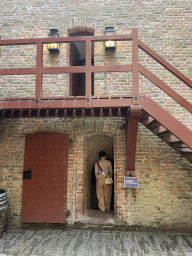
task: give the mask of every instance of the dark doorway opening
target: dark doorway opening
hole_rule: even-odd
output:
[[[86,52],[86,46],[85,42],[81,41],[77,41],[70,44],[70,66],[85,66]],[[75,96],[85,96],[85,73],[71,73],[70,76],[70,95]],[[85,36],[91,36],[95,35],[91,32],[85,31],[79,31],[81,32],[75,31],[77,32],[70,33],[70,37]],[[94,65],[94,43],[92,43],[92,48],[91,59],[92,65]],[[94,95],[94,75],[92,72],[92,95]]]

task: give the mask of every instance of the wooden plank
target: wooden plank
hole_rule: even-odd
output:
[[[41,40],[42,43],[52,43],[50,42],[57,43],[55,42],[62,43],[67,43],[81,41],[87,41],[87,40],[92,42],[109,41],[107,40],[120,41],[128,41],[132,40],[132,35],[104,35],[100,36],[82,36],[68,37],[50,38],[39,38],[35,40]]]
[[[123,99],[124,98],[120,99],[92,99],[92,108],[106,108],[104,107],[108,108],[123,107],[128,107],[132,105],[132,98],[127,98]]]
[[[12,39],[4,40],[0,40],[0,46],[13,45],[24,45],[33,44],[37,44],[37,41],[41,39],[37,39],[33,38],[31,39]]]
[[[85,98],[81,98],[75,99],[75,97],[73,96],[68,96],[70,97],[65,97],[65,99],[64,100],[60,99],[55,99],[51,97],[51,98],[46,97],[41,100],[41,109],[52,109],[73,108],[86,108],[87,101]],[[101,99],[97,99],[93,98],[92,101],[92,108],[119,108],[128,107],[133,104],[132,103],[132,97],[128,98]],[[20,100],[8,101],[6,97],[5,99],[0,101],[0,109],[8,110],[9,109],[36,109],[36,104],[35,99],[31,100]]]
[[[70,66],[66,67],[42,67],[42,73],[45,74],[70,73],[82,73],[86,72],[86,66]],[[91,72],[121,72],[132,71],[132,65],[108,65],[104,66],[91,66]]]
[[[36,104],[35,100],[22,100],[14,101],[10,101],[6,100],[8,101],[0,101],[0,109],[6,110],[7,109],[34,109],[36,108]]]
[[[36,72],[36,68],[8,68],[4,69],[0,69],[0,75],[20,75],[31,74],[35,74]]]
[[[53,74],[68,73],[84,73],[85,71],[85,66],[69,66],[67,67],[42,67],[42,73],[45,74]]]
[[[132,71],[133,69],[132,65],[107,65],[105,66],[91,66],[91,72],[121,72]]]

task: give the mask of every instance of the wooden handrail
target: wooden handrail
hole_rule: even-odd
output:
[[[167,94],[181,105],[191,113],[192,113],[192,104],[191,104],[185,99],[171,88],[158,78],[152,73],[150,71],[140,64],[139,65],[139,69],[140,73],[144,75],[147,78],[156,85]]]
[[[140,49],[141,49],[145,52],[151,57],[164,67],[174,75],[187,85],[191,88],[192,88],[192,80],[191,80],[184,75],[170,64],[165,60],[157,54],[147,46],[139,40],[139,45],[138,45]]]
[[[69,43],[79,41],[84,41],[91,40],[92,42],[109,41],[107,40],[120,41],[131,41],[132,39],[132,35],[109,35],[107,36],[84,36],[70,37],[66,37],[48,38],[40,38],[22,39],[12,39],[4,40],[0,39],[0,46],[13,45],[23,45],[36,44],[39,42],[43,43],[41,44],[56,43]]]

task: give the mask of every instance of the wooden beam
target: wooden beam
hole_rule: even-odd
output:
[[[132,65],[128,64],[129,65],[114,65],[98,66],[91,66],[91,72],[121,72],[132,71],[133,69]]]
[[[13,45],[21,45],[36,44],[39,42],[43,44],[54,43],[67,43],[79,41],[83,41],[90,40],[93,42],[106,41],[110,40],[117,41],[128,41],[132,40],[132,35],[107,35],[109,36],[104,35],[102,36],[88,36],[66,37],[48,38],[39,38],[21,39],[15,39],[1,40],[0,38],[0,46]]]
[[[36,68],[7,68],[3,69],[0,69],[0,75],[22,75],[31,74],[35,74],[36,72]]]
[[[85,66],[70,66],[66,67],[41,67],[41,73],[44,74],[52,74],[71,73],[84,73],[86,69],[85,70]],[[127,64],[129,65],[116,65],[96,66],[91,66],[91,72],[121,72],[132,71],[132,65]],[[37,69],[35,68],[6,68],[4,69],[0,69],[0,75],[19,75],[36,74]]]
[[[135,164],[136,150],[137,138],[139,119],[142,110],[142,106],[138,105],[133,105],[131,106],[130,107],[130,113],[129,113],[127,118],[126,135],[126,174],[128,177],[131,173],[132,176],[135,176]]]
[[[71,109],[72,108],[76,109],[81,108],[87,108],[87,100],[84,98],[79,98],[75,99],[75,97],[66,97],[62,99],[55,99],[51,96],[49,100],[48,97],[41,100],[40,101],[41,109],[58,109],[67,108]],[[6,97],[5,99],[1,98],[0,103],[0,109],[2,110],[21,109],[19,110],[26,109],[30,109],[32,110],[36,108],[36,104],[35,99],[20,99],[10,100]],[[132,103],[132,97],[128,98],[103,99],[92,99],[92,108],[124,108],[128,107],[133,104]]]
[[[70,66],[66,67],[42,67],[42,74],[54,74],[69,73],[84,73],[85,71],[85,66]]]

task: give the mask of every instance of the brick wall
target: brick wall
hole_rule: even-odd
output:
[[[0,120],[0,186],[8,191],[10,207],[9,222],[13,225],[20,225],[21,200],[22,188],[22,174],[24,151],[24,138],[26,133],[44,130],[50,130],[67,133],[73,142],[69,144],[68,169],[67,207],[72,213],[68,221],[73,222],[90,205],[89,201],[84,199],[89,196],[87,188],[90,182],[86,175],[89,166],[93,165],[100,146],[105,142],[110,146],[105,150],[114,155],[115,171],[115,214],[117,221],[134,225],[174,227],[191,227],[191,173],[192,169],[190,164],[182,158],[158,138],[143,126],[139,126],[137,149],[136,170],[140,185],[139,189],[124,189],[122,185],[126,161],[125,131],[118,128],[124,123],[124,119],[116,118],[52,118],[48,119],[28,118],[13,120]],[[88,27],[97,35],[103,35],[105,26],[114,26],[116,34],[130,34],[133,27],[139,28],[139,39],[154,50],[189,78],[192,79],[192,36],[189,28],[192,26],[191,14],[192,10],[189,1],[183,0],[135,1],[107,1],[103,2],[95,0],[89,1],[50,1],[36,0],[19,2],[15,0],[10,1],[2,0],[0,6],[4,16],[0,21],[0,35],[2,39],[41,37],[47,37],[50,28],[58,28],[60,36],[68,36],[68,30],[77,27]],[[115,73],[109,73],[94,74],[95,95],[112,94],[132,94],[132,78],[131,73]],[[140,93],[151,97],[188,127],[192,130],[192,119],[191,115],[140,74]],[[1,47],[0,62],[0,68],[35,67],[36,47],[32,46],[11,46]],[[35,79],[34,75],[20,76],[0,76],[0,97],[17,96],[35,97]],[[120,64],[131,64],[131,43],[118,42],[116,50],[113,54],[105,53],[103,43],[95,43],[94,50],[94,57],[95,65]],[[157,64],[139,49],[139,61],[152,72],[192,103],[192,94],[190,89]],[[58,75],[43,75],[43,96],[60,96],[69,95],[69,75],[64,74]],[[47,67],[69,65],[69,44],[60,44],[60,54],[50,55],[44,45],[43,52],[43,65]],[[90,156],[88,143],[97,145]],[[103,138],[100,143],[98,138]]]
[[[191,172],[192,168],[190,164],[164,143],[157,137],[156,137],[141,124],[139,128],[137,145],[136,168],[136,175],[139,180],[139,189],[120,189],[121,193],[117,193],[122,203],[121,212],[119,209],[119,218],[125,219],[131,225],[139,225],[156,227],[179,228],[191,228],[191,187],[192,177]],[[125,198],[126,204],[122,204]],[[122,177],[120,177],[121,183],[123,182]],[[117,197],[117,202],[119,201]]]
[[[130,225],[138,225],[158,227],[180,227],[191,228],[192,213],[191,204],[191,187],[192,181],[191,166],[187,161],[183,159],[163,142],[143,126],[139,126],[136,163],[136,175],[139,179],[139,188],[135,189],[123,188],[123,176],[125,175],[126,159],[125,130],[119,129],[125,121],[124,118],[45,118],[25,118],[27,119],[7,120],[1,120],[0,149],[1,168],[0,169],[0,187],[7,191],[9,199],[9,225],[20,226],[21,203],[22,189],[22,175],[24,156],[24,144],[25,134],[38,131],[50,130],[69,134],[70,140],[68,157],[67,208],[72,212],[67,222],[72,223],[79,217],[83,215],[85,209],[90,208],[90,176],[90,172],[95,162],[98,158],[98,152],[102,149],[106,150],[109,158],[114,157],[114,188],[115,200],[114,204],[115,216],[117,223],[127,223]]]

